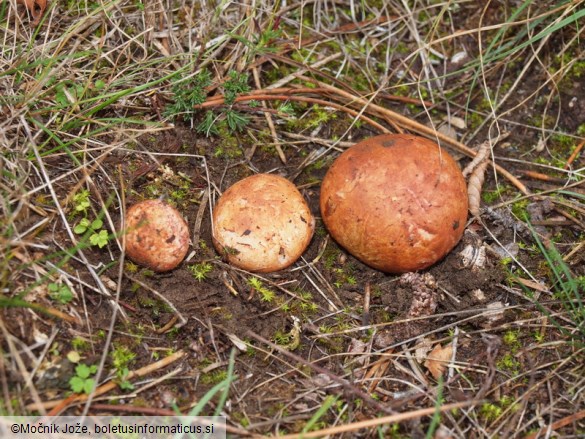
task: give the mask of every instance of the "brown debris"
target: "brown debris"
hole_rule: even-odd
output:
[[[38,25],[47,7],[48,0],[16,0],[16,3],[23,5],[27,8],[26,9],[32,18],[31,24],[33,27]]]
[[[438,343],[429,354],[426,361],[424,365],[435,379],[438,380],[442,375],[453,354],[453,346],[450,344],[443,347]]]

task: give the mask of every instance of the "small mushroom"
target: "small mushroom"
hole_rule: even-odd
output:
[[[321,187],[320,206],[324,223],[332,236],[338,243],[363,262],[384,272],[399,273],[420,270],[430,266],[445,256],[459,241],[464,231],[468,207],[466,184],[459,167],[446,151],[430,140],[412,135],[394,134],[373,137],[358,143],[340,155],[326,174]]]
[[[225,191],[214,208],[213,217],[213,242],[216,249],[228,262],[242,269],[257,272],[273,272],[287,267],[296,261],[308,246],[314,231],[315,221],[304,198],[293,184],[285,178],[269,174],[258,174],[239,181]]]
[[[126,213],[125,227],[127,231],[126,238],[126,253],[130,259],[139,264],[158,272],[170,271],[180,264],[184,259],[189,247],[189,232],[187,224],[179,212],[173,207],[163,201],[150,199],[140,202],[130,207]]]

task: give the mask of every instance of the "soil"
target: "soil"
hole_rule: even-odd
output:
[[[519,395],[531,386],[532,375],[522,382],[505,380],[512,372],[503,370],[494,378],[497,361],[509,350],[501,340],[511,323],[523,320],[536,325],[537,310],[512,288],[513,274],[521,277],[522,271],[503,254],[497,255],[501,245],[520,244],[517,261],[544,281],[547,274],[528,246],[533,245],[532,233],[505,208],[483,211],[484,226],[470,219],[463,240],[441,261],[423,272],[432,275],[433,310],[416,317],[411,316],[416,287],[402,282],[400,276],[384,274],[366,266],[339,247],[327,234],[319,214],[319,184],[333,155],[320,166],[303,167],[307,152],[304,148],[286,147],[287,165],[282,164],[273,149],[251,144],[250,138],[237,134],[229,140],[199,135],[186,123],[179,122],[170,130],[138,137],[140,150],[161,154],[156,161],[147,155],[121,150],[101,163],[112,180],[96,179],[92,199],[107,197],[114,181],[122,179],[127,206],[146,198],[162,197],[175,204],[187,219],[193,236],[193,252],[176,270],[160,274],[126,263],[121,283],[120,305],[127,318],[118,315],[112,346],[128,346],[136,356],[128,366],[134,371],[172,352],[185,351],[179,374],[129,399],[119,389],[116,402],[141,407],[169,409],[175,404],[182,408],[199,399],[222,378],[229,352],[234,348],[233,335],[251,345],[246,351],[237,350],[235,369],[238,380],[230,395],[229,415],[238,422],[268,433],[288,412],[301,413],[283,422],[288,431],[299,431],[311,416],[309,408],[321,403],[323,394],[340,394],[338,385],[306,364],[312,362],[376,394],[377,400],[402,409],[418,408],[417,401],[428,396],[425,392],[412,392],[416,379],[405,365],[405,340],[445,345],[458,332],[457,364],[465,365],[465,379],[473,385],[450,386],[447,392],[451,402],[484,397],[492,384],[498,393]],[[254,172],[275,172],[293,181],[301,190],[317,220],[317,231],[302,260],[289,269],[256,277],[277,296],[268,302],[249,283],[251,275],[222,262],[212,244],[210,210],[203,193],[211,186],[218,192]],[[75,308],[67,309],[87,322],[87,328],[23,308],[0,308],[6,329],[29,345],[50,335],[55,324],[60,330],[53,349],[36,373],[33,384],[45,394],[44,400],[61,397],[68,390],[74,366],[65,356],[72,350],[82,351],[82,363],[98,363],[113,310],[110,300],[97,292],[88,273],[76,287]],[[524,166],[504,159],[521,156],[533,163],[543,151],[534,151],[540,134],[520,127],[535,113],[527,106],[502,124],[512,133],[506,146],[498,148],[497,155],[513,174]],[[568,82],[548,112],[559,115],[558,128],[571,133],[585,123],[585,90],[581,79]],[[90,248],[83,250],[113,296],[115,291],[120,253],[114,244],[105,249]],[[293,351],[303,362],[272,353],[271,348],[250,337],[250,332],[286,347],[294,330],[293,316],[301,320],[300,345]],[[559,247],[578,241],[582,231],[572,223],[540,228],[546,238],[557,236]],[[39,239],[54,252],[62,251],[70,240],[62,223],[56,220]],[[524,352],[516,355],[519,371],[549,359],[545,352],[535,359]],[[342,134],[352,121],[342,115],[326,127],[327,135]],[[357,419],[375,415],[377,410],[350,396]],[[532,213],[545,220],[558,217],[558,211],[534,202]],[[517,96],[530,94],[542,81],[538,71],[523,84]],[[202,280],[195,279],[191,267],[207,262],[213,267]],[[573,258],[571,267],[576,277],[585,275],[584,255]],[[75,257],[66,262],[66,271],[85,273],[82,261]],[[178,328],[173,310],[151,290],[160,293],[187,321]],[[29,302],[46,300],[46,292],[39,288],[26,296]],[[113,224],[120,224],[120,207],[115,201],[109,212]],[[388,357],[384,375],[376,376],[374,364],[385,359],[384,352]],[[414,423],[404,428],[413,438],[426,429]],[[16,371],[7,370],[9,382],[22,384],[24,379]],[[535,404],[549,397],[534,391],[525,404]],[[354,140],[376,133],[364,127],[354,130]],[[495,178],[488,173],[484,192],[497,190]],[[62,183],[58,195],[64,200],[74,185]],[[567,383],[551,378],[551,387],[566,392]],[[55,176],[64,170],[55,161],[47,164]],[[421,364],[417,364],[429,383],[435,383]],[[71,406],[64,414],[79,414],[78,406]],[[546,338],[554,341],[558,334],[549,329]],[[87,341],[82,348],[73,344],[74,338]],[[462,376],[457,373],[448,383],[462,382]],[[166,369],[155,372],[149,379],[165,375]],[[582,154],[573,167],[585,166]],[[525,181],[532,189],[543,182]],[[112,364],[108,364],[108,376],[114,375]],[[195,221],[202,208],[201,226]],[[27,221],[38,220],[32,211]],[[259,116],[251,123],[265,123]],[[370,352],[367,360],[358,356]],[[461,167],[469,161],[462,157]],[[514,96],[507,105],[514,106]]]

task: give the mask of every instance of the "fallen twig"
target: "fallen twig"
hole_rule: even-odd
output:
[[[585,409],[578,412],[570,415],[557,421],[550,425],[550,430],[548,429],[546,430],[549,435],[551,430],[553,431],[580,420],[585,418]],[[523,439],[536,439],[541,433],[540,429],[539,431],[526,435]]]
[[[463,402],[448,404],[437,407],[431,407],[393,415],[356,422],[349,424],[326,428],[321,430],[304,433],[300,436],[304,438],[311,438],[322,437],[330,435],[345,433],[378,426],[385,424],[390,424],[397,423],[408,420],[432,415],[438,412],[441,413],[475,404],[479,401],[472,400]],[[291,439],[300,437],[298,433],[288,435],[278,436],[279,439]]]
[[[575,149],[572,154],[571,154],[564,167],[564,169],[568,169],[581,151],[585,145],[585,139],[583,139]]]
[[[44,402],[40,404],[36,403],[27,405],[26,409],[30,411],[34,411],[52,409],[48,414],[50,416],[55,416],[71,404],[85,402],[89,397],[89,395],[83,394],[76,394],[64,399]],[[179,351],[163,359],[134,371],[129,372],[126,378],[128,381],[138,377],[142,377],[167,366],[180,359],[185,355],[185,351]],[[99,396],[112,390],[119,385],[114,381],[110,381],[94,389],[93,396]]]

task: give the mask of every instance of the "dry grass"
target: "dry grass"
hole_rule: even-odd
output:
[[[167,414],[173,400],[186,412],[224,376],[231,346],[241,347],[227,405],[208,403],[207,412],[223,410],[234,434],[334,434],[358,437],[547,437],[554,433],[570,438],[584,434],[584,238],[585,210],[583,144],[585,133],[583,38],[584,1],[566,1],[550,7],[537,2],[488,2],[482,7],[467,1],[298,1],[282,7],[260,0],[210,2],[105,0],[50,2],[38,26],[32,26],[22,3],[12,0],[0,3],[0,185],[2,209],[0,228],[0,414],[51,413],[105,413],[104,399],[115,413],[119,397],[135,404],[137,413]],[[251,274],[228,267],[214,255],[209,237],[210,212],[221,191],[242,176],[256,172],[279,172],[294,181],[308,198],[315,200],[324,169],[343,149],[367,135],[406,130],[438,139],[465,167],[481,143],[489,146],[489,160],[479,220],[468,225],[492,271],[482,286],[491,297],[464,308],[472,291],[459,296],[440,283],[442,301],[435,315],[413,319],[399,313],[380,294],[399,290],[397,279],[366,268],[338,249],[321,226],[307,255],[291,269],[276,276],[256,277],[262,286],[249,287]],[[236,311],[202,304],[184,309],[165,294],[171,278],[147,273],[124,260],[123,237],[116,234],[127,203],[142,198],[164,196],[193,215],[193,254],[171,277],[197,272],[201,278],[178,288],[211,291],[227,303],[256,306],[259,328],[242,325],[238,334],[229,318]],[[416,349],[452,345],[453,354],[439,383],[430,375]],[[92,394],[70,396],[69,379],[75,375],[75,352],[82,363],[98,365]],[[455,274],[463,279],[484,276],[471,263]],[[78,234],[81,218],[103,224]],[[136,356],[122,361],[122,345],[129,345]],[[389,332],[391,340],[381,346],[375,340]],[[132,381],[134,390],[120,388]]]

